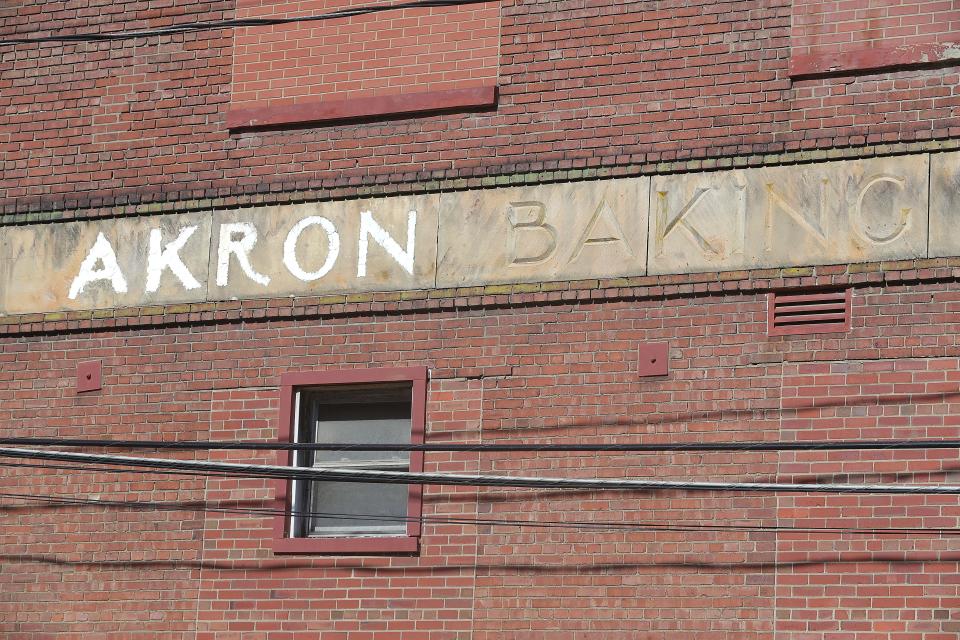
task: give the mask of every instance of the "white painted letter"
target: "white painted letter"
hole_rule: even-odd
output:
[[[289,272],[302,281],[310,281],[319,279],[330,271],[339,255],[340,243],[339,235],[333,223],[327,218],[320,216],[312,216],[300,220],[290,231],[285,240],[283,250],[283,261]],[[304,271],[297,260],[296,253],[297,243],[302,232],[308,227],[313,225],[320,225],[327,234],[328,242],[328,250],[326,260],[318,270],[313,272]]]
[[[268,285],[271,277],[256,272],[251,265],[249,259],[249,253],[257,242],[258,235],[255,227],[248,223],[231,223],[221,225],[219,239],[217,276],[216,281],[218,286],[227,286],[229,279],[229,267],[231,254],[236,255],[238,263],[245,274],[252,280],[264,286]],[[233,238],[234,234],[241,234],[238,239]]]
[[[118,293],[127,293],[127,283],[118,264],[116,255],[110,243],[101,232],[98,236],[92,248],[81,264],[78,274],[73,281],[68,295],[69,299],[76,299],[83,291],[87,284],[100,280],[109,280],[114,291]],[[98,262],[103,264],[102,268],[94,269]]]
[[[182,261],[178,253],[197,228],[197,226],[192,226],[183,229],[175,240],[168,243],[161,250],[162,233],[160,228],[152,229],[150,234],[146,284],[145,291],[149,293],[156,292],[159,287],[162,272],[167,267],[176,276],[187,290],[199,289],[200,284],[193,276]]]
[[[358,277],[365,277],[368,246],[368,235],[372,237],[377,244],[384,248],[387,252],[408,274],[412,275],[414,266],[414,248],[417,211],[410,211],[408,215],[407,244],[406,251],[375,221],[370,211],[362,211],[361,216],[359,235],[358,260]]]

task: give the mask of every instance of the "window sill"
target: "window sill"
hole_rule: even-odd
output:
[[[419,551],[419,538],[414,536],[397,536],[395,537],[338,538],[286,538],[273,540],[273,553],[278,554],[413,554]]]
[[[823,53],[815,51],[806,54],[792,55],[789,64],[789,75],[793,78],[799,78],[838,74],[856,74],[877,73],[882,71],[907,67],[929,67],[959,64],[957,54],[960,50],[960,46],[934,43],[906,46],[878,47],[855,50]]]
[[[352,99],[348,100],[315,101],[305,103],[271,106],[265,103],[241,107],[232,107],[227,114],[227,127],[231,130],[238,130],[326,123],[380,117],[391,117],[450,110],[485,109],[496,105],[496,85],[488,85],[479,87]]]

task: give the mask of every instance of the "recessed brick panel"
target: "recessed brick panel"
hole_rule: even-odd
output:
[[[866,71],[920,64],[939,63],[960,58],[960,6],[948,0],[935,1],[913,0],[858,0],[843,2],[827,0],[797,0],[793,3],[790,72],[795,76],[855,71]]]
[[[496,87],[500,31],[499,1],[461,6],[407,9],[328,20],[242,28],[235,33],[230,114],[266,109],[277,110],[271,123],[331,120],[410,111],[385,98],[411,94],[440,94],[448,99],[436,101],[420,100],[423,111],[474,105],[457,103],[455,91]],[[364,0],[312,1],[307,2],[240,0],[237,5],[237,18],[307,17],[370,4]],[[350,105],[364,107],[352,114]],[[332,116],[328,103],[335,103]]]

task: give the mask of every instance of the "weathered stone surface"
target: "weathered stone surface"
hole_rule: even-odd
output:
[[[214,213],[209,269],[208,296],[209,300],[292,295],[433,288],[435,281],[438,195],[421,195],[380,199],[315,203],[223,211]],[[258,239],[248,253],[249,270],[244,269],[236,251],[230,251],[230,241],[242,243],[249,228],[235,225],[252,225]],[[408,243],[411,224],[414,231],[412,245]]]
[[[952,152],[932,155],[930,168],[931,190],[929,233],[929,257],[960,256],[960,152]]]
[[[928,157],[921,155],[902,157],[681,175],[658,176],[653,180],[648,272],[655,274],[854,262],[922,257],[926,254]]]
[[[178,215],[0,228],[0,260],[6,265],[0,273],[0,313],[25,313],[41,311],[107,308],[160,303],[200,301],[204,299],[210,241],[210,217],[208,213]],[[195,227],[176,254],[197,284],[191,290],[168,268],[160,269],[154,286],[147,286],[151,234],[158,231],[160,252],[191,227]],[[110,254],[116,258],[117,272],[108,278]],[[97,245],[105,259],[90,259],[91,251]]]
[[[935,156],[932,167],[932,201],[928,207],[929,156],[921,155],[755,169],[480,190],[455,193],[302,204],[134,218],[0,227],[0,314],[125,307],[220,300],[401,290],[624,277],[641,275],[912,259],[928,255],[928,226],[931,256],[960,255],[960,152]]]
[[[530,282],[645,274],[649,178],[626,179],[450,193],[442,195],[440,207],[438,286],[447,287],[509,282]]]

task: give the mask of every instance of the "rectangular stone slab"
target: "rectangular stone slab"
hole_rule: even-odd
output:
[[[442,194],[440,207],[438,286],[447,287],[502,283],[554,281],[640,275],[646,273],[646,243],[649,178],[639,178],[494,189]]]
[[[653,178],[648,272],[661,274],[859,262],[922,257],[926,255],[928,201],[928,156],[920,155],[804,165],[659,176]]]
[[[216,212],[213,218],[208,287],[208,300],[224,299],[431,288],[435,286],[438,195],[419,195],[370,200],[356,200],[286,205]],[[230,251],[230,242],[242,242],[249,227],[255,231],[257,240],[247,256],[248,270],[235,251]],[[413,228],[412,245],[408,232]]]
[[[960,256],[960,152],[952,152],[931,155],[931,195],[929,228],[929,257]]]
[[[787,166],[490,189],[460,192],[283,205],[179,214],[0,227],[0,315],[235,299],[554,281],[874,261],[960,255],[960,152],[934,155],[928,154]]]
[[[60,310],[75,310],[203,301],[206,296],[207,267],[210,243],[210,213],[198,213],[10,227],[0,228],[0,260],[6,264],[0,274],[0,311],[10,314]],[[161,270],[155,286],[148,291],[148,257],[151,235],[158,231],[160,251],[185,232],[189,232],[176,255],[196,282],[197,287],[189,288],[169,269]],[[109,254],[115,258],[119,277],[99,277],[109,269]],[[101,248],[106,261],[89,259],[93,247]],[[81,275],[86,270],[86,281]]]

